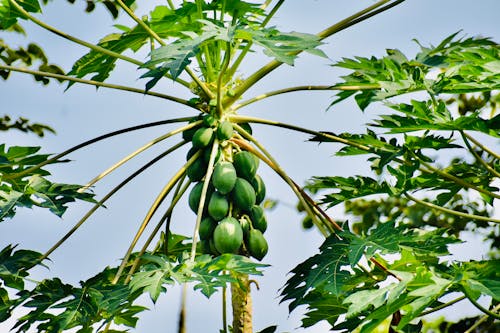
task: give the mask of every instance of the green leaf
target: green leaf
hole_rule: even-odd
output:
[[[351,273],[346,268],[352,264],[349,260],[350,252],[350,245],[347,239],[340,239],[335,235],[327,238],[320,248],[320,253],[315,255],[298,265],[291,271],[292,277],[288,279],[281,293],[282,299],[280,302],[291,300],[289,306],[290,312],[294,309],[305,302],[306,297],[315,289],[319,288],[330,293],[334,296],[340,296],[343,292],[343,287],[351,277]]]
[[[19,290],[24,290],[24,278],[29,275],[27,271],[33,267],[38,262],[41,257],[41,254],[37,252],[29,250],[20,250],[14,251],[16,246],[8,245],[0,251],[0,278],[5,286]]]
[[[24,19],[24,15],[17,10],[10,4],[9,0],[0,0],[0,29],[5,30],[15,25],[19,18]],[[38,0],[18,0],[16,1],[25,11],[32,13],[36,13],[41,12],[41,9]]]
[[[275,58],[277,61],[285,63],[289,65],[293,65],[298,53],[303,51],[326,58],[328,57],[322,51],[316,48],[321,45],[320,39],[315,35],[296,32],[283,33],[273,27],[272,28],[259,28],[238,29],[235,34],[235,37],[238,38],[256,43],[264,48],[264,53],[269,56]]]
[[[334,65],[351,70],[353,72],[341,78],[345,81],[336,86],[361,86],[357,92],[339,92],[337,99],[332,102],[331,106],[353,95],[359,106],[363,110],[373,102],[420,90],[427,91],[434,95],[441,93],[458,93],[495,90],[500,87],[500,73],[497,69],[500,56],[500,51],[495,43],[486,38],[478,38],[456,39],[457,33],[446,38],[439,46],[427,48],[419,44],[421,50],[413,59],[409,59],[398,50],[388,49],[385,56],[381,58],[374,58],[356,57],[352,59],[344,59]],[[436,78],[430,75],[435,70],[440,71]],[[363,86],[375,88],[369,89],[363,88]]]

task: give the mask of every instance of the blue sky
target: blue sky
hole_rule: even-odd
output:
[[[500,1],[409,0],[391,10],[327,39],[322,47],[330,59],[302,55],[293,67],[282,66],[263,80],[258,88],[249,90],[246,97],[283,87],[301,84],[329,84],[337,82],[340,71],[329,65],[343,57],[382,55],[386,48],[397,48],[411,56],[417,51],[415,38],[425,45],[436,44],[449,35],[460,30],[466,36],[480,35],[500,39],[499,23]],[[178,105],[143,95],[76,85],[65,92],[64,87],[54,83],[44,88],[28,76],[13,73],[7,82],[0,81],[1,112],[14,116],[25,116],[33,121],[46,123],[56,128],[57,134],[42,139],[15,132],[3,134],[3,141],[9,145],[41,145],[45,153],[57,153],[83,141],[110,131],[138,124],[174,117],[193,115],[192,111]],[[51,256],[50,271],[38,270],[37,277],[63,275],[66,281],[76,283],[93,275],[107,265],[117,265],[142,218],[155,196],[174,171],[184,163],[184,151],[175,154],[149,170],[108,202],[107,209],[100,210],[61,248]],[[315,252],[323,240],[317,231],[301,231],[300,219],[291,207],[297,203],[292,192],[268,169],[263,166],[258,171],[266,182],[269,197],[280,201],[278,207],[268,214],[270,251],[264,261],[272,265],[259,280],[261,290],[254,293],[255,330],[279,323],[279,332],[326,332],[326,325],[294,330],[300,325],[300,310],[289,315],[286,304],[279,305],[278,290],[286,281],[286,273]],[[368,120],[380,110],[376,106],[363,114],[350,100],[326,112],[333,97],[332,92],[313,92],[276,96],[250,106],[243,113],[287,122],[319,130],[339,131],[360,131]],[[313,175],[350,175],[366,172],[367,168],[363,160],[338,159],[331,157],[336,147],[306,142],[307,136],[255,125],[254,132],[296,182],[303,183]],[[141,131],[114,138],[70,155],[73,162],[52,168],[54,181],[83,184],[131,151],[174,127],[170,126]],[[78,204],[71,207],[61,220],[44,211],[19,210],[15,220],[2,223],[0,247],[13,243],[43,252],[62,236],[88,209],[90,205]],[[375,1],[288,0],[270,23],[282,30],[314,33],[369,5]],[[84,40],[95,42],[114,30],[109,14],[100,8],[92,15],[83,14],[83,2],[70,6],[64,1],[54,1],[44,9],[43,20]],[[33,39],[43,46],[50,60],[69,70],[73,62],[87,52],[83,47],[74,45],[35,26],[27,24],[29,37],[25,39],[4,33],[0,36],[12,45],[24,45]],[[161,326],[167,332],[175,331],[180,295],[179,288],[173,288],[140,320],[137,332],[155,332]],[[207,327],[220,328],[220,294],[209,301],[195,292],[189,295],[188,332],[202,332]],[[137,79],[141,73],[132,65],[121,63],[109,81],[142,88],[146,81]],[[94,190],[99,198],[142,163],[140,158],[96,185]],[[174,232],[190,234],[195,218],[184,202],[174,214]],[[243,66],[240,74],[244,76],[268,61],[259,50]],[[157,85],[156,90],[189,98],[185,90],[170,81]],[[139,1],[139,12],[144,13],[153,2],[162,5],[162,1]],[[160,150],[154,147],[144,158],[153,158]],[[129,19],[122,15],[119,23],[133,25]],[[469,309],[461,305],[459,313],[467,313]],[[146,60],[146,54],[137,54],[136,58]],[[331,211],[332,217],[341,216],[339,211]],[[0,324],[0,331],[7,331],[5,324]]]

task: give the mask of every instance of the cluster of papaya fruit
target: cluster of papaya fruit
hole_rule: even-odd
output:
[[[219,144],[216,153],[213,171],[205,198],[201,222],[199,228],[200,247],[202,252],[214,255],[229,253],[248,255],[260,260],[267,254],[268,245],[263,235],[267,228],[267,220],[261,204],[265,198],[266,190],[265,185],[261,177],[256,173],[259,165],[259,159],[249,151],[243,150],[230,140],[236,133],[230,121],[219,121],[209,115],[202,117],[202,124],[183,132],[183,138],[192,143],[192,147],[187,154],[187,160],[198,154],[196,160],[187,168],[187,175],[195,184],[190,193],[188,200],[189,206],[196,214],[201,200],[203,186],[215,138]],[[247,124],[243,124],[243,129],[251,135],[251,127]]]

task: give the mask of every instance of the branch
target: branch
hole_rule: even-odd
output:
[[[108,133],[95,138],[91,139],[72,147],[61,153],[41,163],[18,173],[5,175],[2,175],[3,179],[9,179],[17,177],[21,177],[30,173],[48,164],[53,163],[65,156],[75,151],[85,147],[92,144],[117,135],[141,129],[162,125],[172,123],[188,121],[192,119],[191,117],[186,117],[182,118],[177,118],[154,122],[144,124],[130,127]],[[200,120],[197,124],[201,123]]]
[[[498,219],[471,214],[464,213],[460,212],[450,209],[439,206],[416,198],[409,194],[410,193],[405,192],[404,194],[409,200],[413,201],[418,204],[425,206],[432,209],[444,212],[448,214],[454,215],[466,218],[473,220],[477,220],[489,222],[500,223],[500,220]]]
[[[468,149],[480,164],[484,166],[490,173],[496,177],[500,177],[500,173],[497,171],[489,164],[474,150],[469,142],[469,141],[464,132],[465,131],[460,131],[460,133],[464,142]]]
[[[183,141],[175,145],[171,148],[156,157],[144,165],[128,177],[115,187],[109,192],[98,202],[77,222],[73,228],[69,231],[57,242],[47,251],[43,255],[39,260],[39,263],[45,259],[61,245],[88,219],[98,208],[103,206],[105,202],[119,190],[128,183],[151,166],[167,155],[174,151],[186,143],[187,142]]]
[[[116,274],[112,282],[114,285],[118,282],[127,264],[131,254],[137,243],[151,219],[160,205],[169,193],[174,186],[179,180],[185,174],[187,169],[199,156],[199,151],[190,158],[166,184],[158,195],[148,211],[135,235],[128,248],[124,256]]]
[[[399,0],[395,1],[391,4],[383,6],[392,0],[381,0],[374,4],[325,29],[317,34],[320,40],[322,40],[344,29],[371,17],[372,16],[403,2],[405,0]],[[236,90],[234,96],[228,98],[225,104],[229,105],[233,103],[250,88],[257,82],[272,71],[282,65],[283,63],[277,60],[273,60],[262,67],[244,81]],[[293,54],[300,54],[300,51]]]
[[[339,90],[343,90],[347,91],[352,90],[367,90],[380,89],[380,85],[373,84],[369,85],[362,85],[356,86],[348,85],[350,86],[317,85],[308,85],[292,87],[285,88],[268,92],[254,97],[234,106],[232,110],[237,110],[245,106],[272,96],[293,92],[300,91],[314,91]]]
[[[0,65],[0,69],[30,74],[40,76],[54,78],[60,80],[65,80],[94,86],[126,91],[131,92],[144,94],[149,95],[176,102],[194,108],[188,101],[177,97],[156,92],[143,90],[137,88],[113,84],[106,83],[92,80],[88,80],[54,73],[40,71],[3,65]]]
[[[142,66],[144,64],[140,61],[126,56],[104,48],[100,46],[90,43],[78,38],[68,34],[53,27],[36,18],[29,13],[16,2],[16,0],[8,0],[18,11],[22,13],[25,17],[44,29],[49,31],[61,37],[100,53],[119,59],[129,62],[138,66]],[[189,89],[189,83],[185,81],[180,79],[176,79],[176,81]]]

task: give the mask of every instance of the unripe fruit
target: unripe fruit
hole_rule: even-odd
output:
[[[195,132],[201,127],[197,126],[193,127],[193,128],[183,131],[182,134],[183,139],[187,141],[191,141]],[[197,121],[198,120],[200,120],[196,118],[192,118],[188,123],[190,124]]]
[[[189,206],[193,212],[197,213],[198,208],[200,201],[203,186],[203,182],[200,182],[195,185],[192,189],[190,193],[188,198],[188,202]]]
[[[255,204],[255,191],[249,182],[242,178],[237,177],[233,190],[231,192],[232,201],[236,207],[244,211],[249,211]]]
[[[219,125],[217,129],[217,136],[220,141],[224,141],[230,139],[233,135],[233,126],[231,122],[227,121],[222,121]]]
[[[197,181],[201,180],[204,176],[206,172],[207,166],[203,160],[202,158],[198,158],[188,167],[186,171],[187,175],[191,181]]]
[[[249,213],[250,218],[252,222],[252,226],[256,229],[260,230],[263,234],[266,230],[267,228],[267,221],[264,212],[263,208],[257,205],[254,205],[251,209]]]
[[[259,162],[256,156],[251,153],[247,151],[240,151],[233,156],[233,164],[239,177],[241,177],[249,181],[251,181],[255,177]]]
[[[228,217],[219,222],[213,233],[214,247],[221,253],[237,253],[242,244],[243,240],[243,232],[238,220],[232,217]]]
[[[193,147],[199,148],[203,148],[208,146],[211,144],[214,137],[214,132],[212,128],[207,128],[203,127],[196,130],[196,131],[193,136],[192,141]]]
[[[197,213],[198,208],[201,198],[202,191],[204,182],[198,182],[192,189],[190,193],[188,198],[188,202],[189,206],[194,213]],[[212,192],[213,192],[213,188],[212,189],[209,185],[206,196],[208,198],[210,197]],[[204,212],[206,210],[207,206],[207,200],[205,200]]]
[[[266,194],[266,189],[265,184],[261,177],[259,175],[255,175],[251,182],[250,182],[254,189],[256,193],[256,204],[258,205],[262,203],[265,198]]]
[[[215,188],[222,194],[226,194],[230,192],[234,187],[237,177],[236,171],[232,163],[228,162],[220,162],[215,165],[212,178],[212,183]]]
[[[209,240],[212,236],[214,230],[217,225],[217,222],[215,221],[210,217],[206,216],[201,220],[199,228],[199,236],[201,240]]]
[[[246,245],[248,251],[251,256],[261,261],[268,252],[268,244],[264,237],[260,231],[256,229],[252,229],[249,233],[248,238]]]
[[[208,212],[211,217],[215,220],[218,221],[224,218],[227,214],[229,210],[229,203],[226,197],[218,192],[214,192],[211,196],[209,201],[208,208]]]

